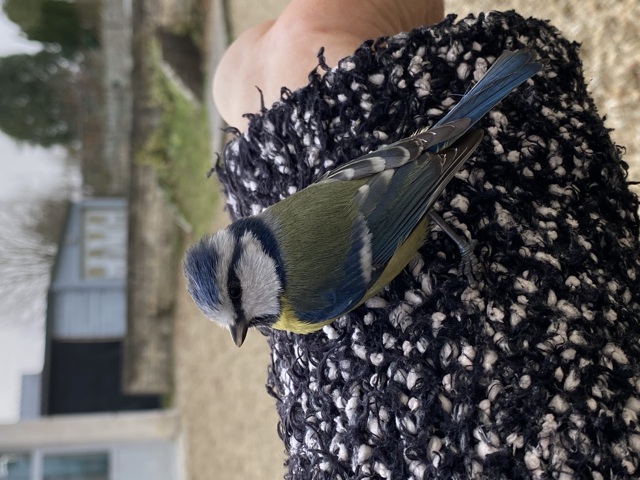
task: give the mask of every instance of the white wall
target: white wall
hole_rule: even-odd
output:
[[[166,480],[178,480],[176,447],[175,443],[166,442],[155,442],[124,444],[117,445],[112,452],[111,464],[112,468],[112,480],[139,480],[143,479]]]
[[[181,462],[179,416],[175,411],[147,411],[110,414],[71,415],[46,417],[0,426],[0,455],[10,453],[29,453],[31,460],[31,480],[42,480],[42,460],[47,455],[104,452],[109,454],[109,480],[184,480],[184,470]]]

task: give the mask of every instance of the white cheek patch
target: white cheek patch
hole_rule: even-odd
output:
[[[217,312],[214,317],[210,317],[214,323],[223,328],[227,329],[235,324],[235,314],[233,309],[229,310],[225,308]]]
[[[236,273],[242,287],[242,305],[246,319],[269,315],[278,315],[280,311],[279,295],[281,288],[280,280],[277,273],[275,261],[265,252],[260,243],[251,232],[246,232],[240,239],[242,253],[236,266]]]
[[[211,248],[218,253],[218,262],[216,267],[214,280],[219,293],[218,296],[219,303],[209,312],[205,312],[208,318],[223,327],[227,328],[235,323],[234,321],[235,315],[233,305],[227,291],[228,279],[228,274],[236,242],[231,234],[226,229],[218,232],[210,238],[210,244]]]

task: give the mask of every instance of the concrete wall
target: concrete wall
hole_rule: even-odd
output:
[[[131,84],[131,75],[133,64],[131,52],[132,30],[132,0],[109,0],[101,2],[103,70],[104,106],[104,124],[103,157],[110,175],[110,181],[107,191],[111,194],[125,195],[128,191],[131,148],[132,97]]]

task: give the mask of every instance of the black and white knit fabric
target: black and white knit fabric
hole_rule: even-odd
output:
[[[518,88],[477,124],[487,133],[479,148],[443,194],[436,208],[455,230],[478,242],[475,250],[483,271],[475,288],[457,271],[460,258],[456,245],[442,232],[436,230],[406,270],[379,295],[360,308],[317,333],[305,336],[269,331],[273,362],[267,379],[281,418],[280,433],[288,453],[286,479],[607,479],[640,478],[640,364],[640,271],[638,201],[628,190],[625,165],[586,90],[577,48],[548,23],[507,12],[457,19],[452,15],[437,25],[366,43],[332,70],[311,74],[307,88],[283,93],[282,101],[252,118],[248,131],[229,142],[218,170],[233,217],[252,214],[301,189],[333,167],[436,122],[504,50],[530,47],[549,62],[545,70]]]

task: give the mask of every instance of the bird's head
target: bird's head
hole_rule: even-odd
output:
[[[205,237],[188,249],[183,260],[183,268],[189,293],[200,310],[211,320],[230,331],[233,341],[238,347],[242,345],[249,327],[262,326],[269,326],[277,320],[281,310],[280,296],[283,288],[283,274],[277,248],[270,233],[261,224],[255,229],[251,222],[239,221],[213,235]]]

